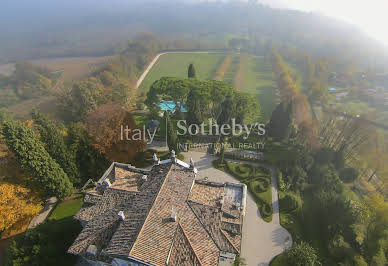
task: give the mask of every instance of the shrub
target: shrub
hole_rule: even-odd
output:
[[[348,168],[343,168],[339,173],[340,179],[345,183],[350,183],[354,181],[358,176],[358,170],[354,168],[350,167],[346,167]]]
[[[264,192],[268,189],[269,185],[269,183],[267,179],[263,178],[258,178],[256,179],[260,182],[257,182],[257,184],[254,189],[259,193]]]
[[[279,200],[280,207],[280,211],[289,212],[290,212],[297,209],[299,206],[298,200],[297,200],[296,196],[295,196],[291,194],[286,194],[284,197]]]
[[[237,166],[236,167],[236,172],[240,173],[240,174],[244,173],[241,169],[239,165]]]
[[[287,250],[285,254],[286,256],[288,265],[309,266],[320,265],[315,249],[313,248],[308,244],[304,242],[302,242],[292,246],[291,248]]]
[[[354,258],[353,256],[353,261],[355,266],[365,266],[369,265],[367,264],[362,256],[355,256]]]
[[[269,204],[265,202],[263,202],[262,207],[261,213],[263,216],[264,217],[268,217],[272,215],[272,206]]]
[[[282,172],[279,170],[277,170],[277,176],[278,186],[280,191],[284,191],[284,192],[289,190],[290,186],[290,184],[284,181]]]

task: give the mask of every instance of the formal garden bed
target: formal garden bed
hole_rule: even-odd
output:
[[[270,172],[266,168],[253,166],[249,164],[245,164],[226,161],[222,164],[217,160],[213,162],[214,167],[222,171],[226,172],[230,174],[241,182],[247,185],[249,191],[253,196],[259,209],[261,215],[264,221],[268,222],[272,221],[273,208],[272,205],[272,189]]]

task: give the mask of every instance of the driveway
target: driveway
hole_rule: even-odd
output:
[[[241,257],[244,258],[248,266],[259,266],[269,265],[269,262],[276,256],[292,245],[292,241],[291,236],[286,229],[280,226],[276,172],[274,169],[265,165],[261,165],[270,169],[272,182],[272,192],[273,208],[274,212],[272,222],[268,223],[262,219],[256,204],[252,196],[248,192],[246,211],[243,227],[243,236]],[[212,162],[218,157],[204,153],[190,151],[190,152],[183,153],[185,157],[187,163],[192,157],[198,170],[198,178],[208,177],[210,181],[225,182],[239,182],[230,175],[213,167]],[[257,165],[259,164],[251,163]]]

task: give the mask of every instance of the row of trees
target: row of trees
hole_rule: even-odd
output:
[[[33,130],[19,121],[9,120],[4,122],[2,131],[8,147],[12,150],[21,166],[32,175],[33,178],[37,187],[46,192],[47,195],[52,196],[56,196],[59,198],[63,198],[70,195],[73,190],[73,186],[67,175],[60,166],[50,155],[46,150],[43,143],[38,138]]]
[[[268,127],[273,129],[269,131],[272,137],[278,140],[287,138],[293,131],[303,143],[307,144],[314,149],[318,148],[319,144],[317,137],[317,126],[315,122],[311,117],[311,108],[306,96],[301,93],[297,88],[293,79],[287,67],[279,53],[274,48],[272,49],[271,60],[272,68],[274,73],[281,99],[281,104],[276,107]]]
[[[272,57],[272,65],[281,95],[282,101],[275,109],[267,128],[269,141],[266,145],[266,158],[277,166],[282,171],[282,176],[279,181],[279,187],[290,199],[292,195],[299,195],[304,203],[297,211],[297,218],[304,227],[296,237],[297,243],[299,238],[313,244],[319,251],[319,255],[326,255],[320,259],[326,264],[341,263],[348,265],[382,265],[386,264],[385,234],[380,234],[385,231],[381,216],[373,213],[379,212],[375,207],[377,199],[373,198],[374,203],[367,203],[372,200],[368,197],[366,201],[351,197],[344,183],[352,184],[359,176],[358,170],[348,165],[359,155],[359,148],[367,143],[371,134],[370,128],[362,123],[362,120],[344,117],[327,116],[319,128],[310,117],[310,111],[307,99],[299,92],[293,81],[292,74],[288,72],[287,67],[278,53],[273,50]],[[307,75],[309,79],[305,86],[317,86],[317,90],[323,89],[327,80],[325,66],[321,61],[309,66]],[[302,243],[297,245],[298,249],[288,251],[285,256],[292,261],[299,252],[306,256],[299,256],[298,261],[304,261],[312,251]],[[314,263],[302,262],[303,265],[313,265]],[[380,200],[379,206],[383,206],[384,199]],[[323,99],[319,97],[314,99]]]

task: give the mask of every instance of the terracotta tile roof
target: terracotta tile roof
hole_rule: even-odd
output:
[[[181,265],[186,266],[184,265],[191,266],[202,265],[199,259],[198,255],[194,250],[192,245],[190,242],[186,232],[185,232],[180,223],[178,223],[177,229],[175,235],[169,259],[168,260],[168,265]]]
[[[86,249],[91,245],[96,245],[98,252],[97,259],[105,261],[109,258],[126,258],[154,265],[187,265],[217,265],[222,252],[237,254],[240,250],[241,240],[242,212],[233,202],[240,202],[240,192],[245,191],[241,187],[218,183],[195,181],[195,171],[179,161],[175,163],[165,159],[160,165],[155,165],[150,172],[121,164],[113,163],[99,181],[96,189],[86,194],[83,208],[77,213],[76,218],[87,224],[69,249],[69,253],[86,256]],[[119,212],[123,212],[125,219],[120,219]],[[144,174],[148,175],[146,181],[141,178]]]
[[[139,173],[132,172],[127,169],[124,169],[120,167],[116,167],[115,170],[115,176],[114,181],[111,187],[113,188],[125,190],[138,192],[139,188],[142,184],[143,183],[142,178],[143,174]]]
[[[173,165],[168,175],[157,196],[154,204],[135,243],[129,255],[138,259],[157,265],[164,265],[167,260],[170,248],[170,246],[164,243],[171,243],[175,233],[177,225],[177,221],[171,221],[171,213],[173,208],[179,218],[184,210],[185,206],[185,202],[188,196],[195,177],[193,172],[188,169],[175,165]]]
[[[223,251],[232,253],[236,252],[234,248],[225,236],[221,231],[222,226],[221,222],[222,210],[218,207],[214,207],[203,205],[199,203],[191,202],[187,202],[193,211],[215,243],[220,251]]]
[[[186,233],[190,242],[200,261],[202,265],[217,265],[219,257],[220,251],[213,240],[207,232],[204,227],[197,218],[186,201],[186,207],[179,221]]]
[[[75,218],[84,221],[88,222],[85,227],[69,249],[70,253],[80,254],[85,251],[89,244],[93,244],[93,239],[94,235],[102,231],[105,225],[111,221],[115,221],[119,219],[118,212],[123,210],[126,219],[118,224],[107,243],[101,244],[102,253],[118,255],[128,255],[129,252],[145,219],[164,180],[169,170],[171,165],[162,165],[152,169],[150,177],[147,181],[147,185],[143,183],[142,187],[147,188],[143,191],[139,192],[135,192],[127,190],[122,190],[111,187],[105,189],[100,201],[93,206],[88,205],[84,207],[76,214]],[[77,246],[77,250],[73,249]]]
[[[223,197],[224,190],[224,186],[212,186],[205,184],[195,183],[191,192],[189,199],[190,200],[204,204],[210,206],[216,206],[217,204]]]

